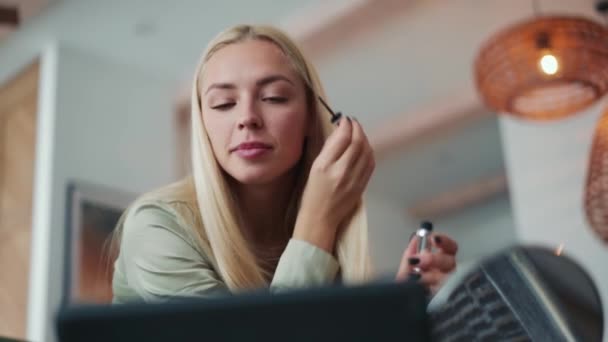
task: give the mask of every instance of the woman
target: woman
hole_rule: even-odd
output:
[[[114,302],[119,303],[135,300],[155,301],[177,296],[210,296],[266,287],[276,291],[329,284],[340,278],[347,283],[358,283],[371,279],[366,216],[362,196],[375,165],[373,153],[360,124],[351,118],[342,118],[334,127],[330,122],[330,115],[320,104],[318,96],[325,97],[315,70],[289,38],[272,27],[240,25],[222,32],[210,43],[195,74],[192,93],[192,177],[143,196],[130,207],[119,224],[114,243],[119,253],[114,266],[113,284]],[[456,243],[446,236],[437,236],[434,242],[439,252],[415,255],[415,243],[409,243],[396,279],[404,280],[415,263],[421,270],[421,281],[433,290],[455,266]]]

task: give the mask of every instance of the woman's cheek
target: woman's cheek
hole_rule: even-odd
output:
[[[282,143],[286,145],[290,145],[294,150],[299,148],[301,145],[305,135],[304,128],[304,121],[299,118],[295,117],[292,121],[282,122],[281,125],[281,137]]]

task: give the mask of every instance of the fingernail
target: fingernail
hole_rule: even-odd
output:
[[[341,113],[342,112],[337,112],[333,118],[332,117],[333,122],[335,122],[338,127],[343,117]]]
[[[416,234],[416,232],[414,232],[410,235],[409,240],[410,242],[414,237]]]
[[[435,236],[434,239],[437,244],[440,244],[441,242],[441,238],[439,236]]]
[[[409,257],[409,261],[408,259],[410,265],[416,265],[420,263],[420,259],[416,257],[411,257],[410,259]]]

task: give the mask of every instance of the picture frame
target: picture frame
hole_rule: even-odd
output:
[[[136,194],[102,185],[80,180],[68,181],[66,203],[66,224],[65,261],[63,301],[63,305],[78,304],[105,304],[111,302],[112,294],[111,281],[113,267],[109,248],[112,235],[120,218],[131,202],[135,200]]]

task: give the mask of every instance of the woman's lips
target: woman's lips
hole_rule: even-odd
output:
[[[269,149],[271,148],[247,148],[245,149],[239,149],[235,151],[236,154],[241,157],[248,159],[254,159],[262,156],[271,150]]]
[[[248,143],[243,143],[239,145],[235,148],[233,152],[239,156],[248,159],[252,159],[257,158],[262,156],[271,150],[271,146],[260,142],[246,142]]]

